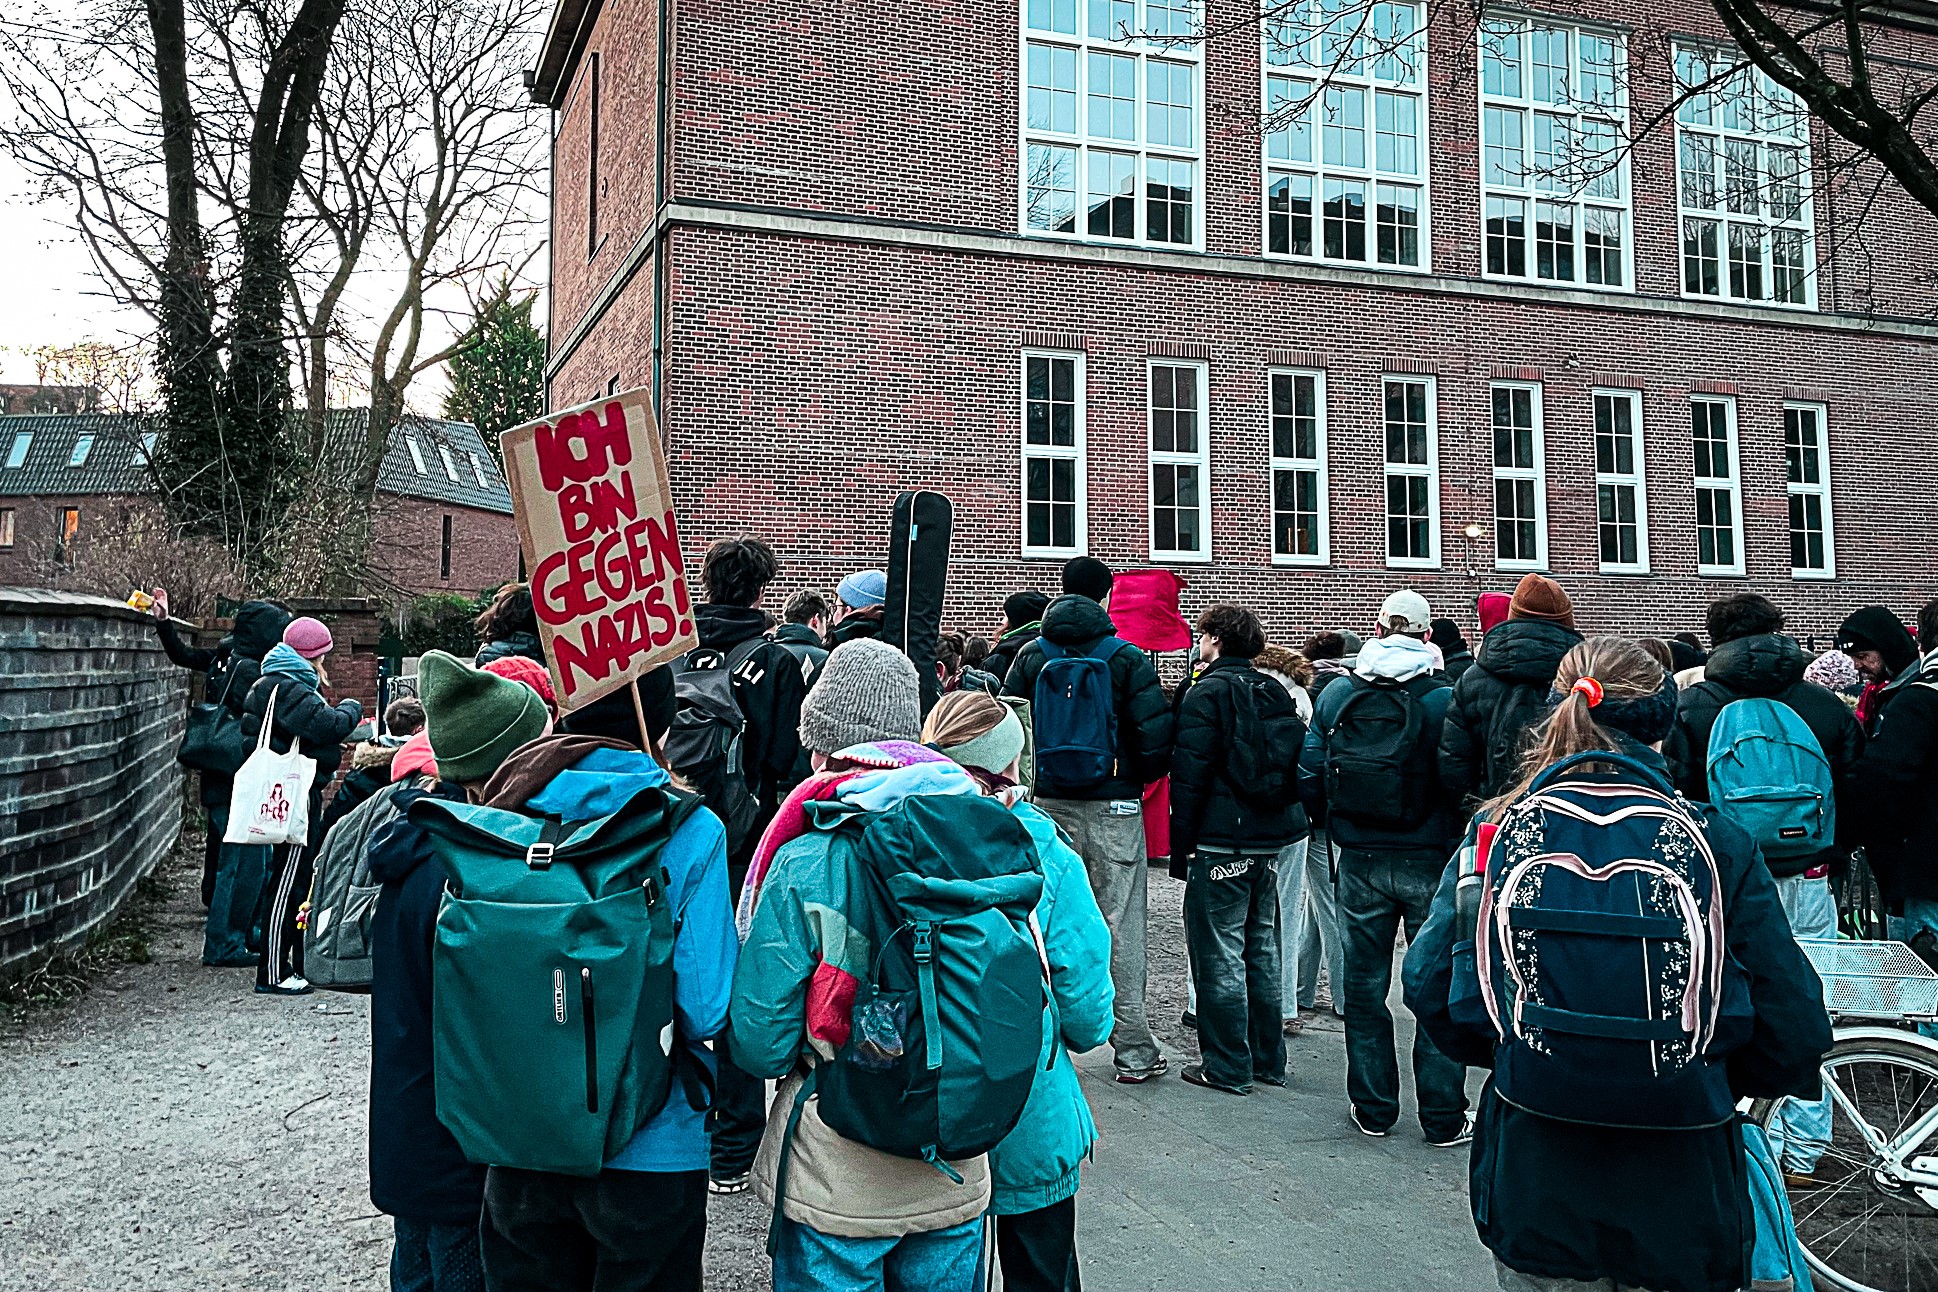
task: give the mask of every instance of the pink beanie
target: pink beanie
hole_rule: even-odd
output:
[[[282,640],[305,659],[313,660],[330,652],[334,645],[331,633],[327,626],[315,618],[304,616],[292,620],[284,631]]]

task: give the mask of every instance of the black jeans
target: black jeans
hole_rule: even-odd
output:
[[[700,1292],[706,1227],[707,1177],[704,1171],[657,1173],[607,1169],[589,1178],[495,1167],[487,1172],[481,1238],[486,1292]]]
[[[1249,855],[1199,853],[1190,864],[1183,906],[1188,956],[1197,993],[1198,1032],[1206,1077],[1214,1083],[1247,1090],[1255,1077],[1282,1079],[1285,1067],[1275,854]]]
[[[1030,1212],[995,1217],[997,1253],[1005,1292],[1080,1292],[1081,1284],[1075,1245],[1075,1195],[1061,1202]]]
[[[274,846],[271,873],[259,900],[256,926],[262,930],[262,944],[258,958],[257,986],[270,988],[303,970],[303,932],[296,927],[301,905],[308,900],[313,878],[313,860],[308,846],[298,843]]]
[[[718,1181],[748,1175],[764,1134],[766,1118],[765,1083],[732,1063],[728,1053],[731,1023],[715,1044],[716,1072],[712,1107],[709,1113],[711,1176]],[[729,863],[729,899],[736,902],[750,863],[746,860]]]
[[[1336,897],[1345,957],[1344,1005],[1349,1098],[1369,1129],[1389,1130],[1400,1118],[1399,1083],[1392,1018],[1388,1005],[1397,930],[1403,922],[1410,943],[1425,920],[1444,864],[1444,858],[1403,858],[1341,848]],[[1422,1029],[1416,1029],[1412,1057],[1421,1124],[1429,1139],[1448,1138],[1462,1128],[1467,1107],[1463,1067],[1439,1053]]]

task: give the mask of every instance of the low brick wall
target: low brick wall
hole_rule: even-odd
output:
[[[108,599],[41,589],[0,587],[0,980],[17,974],[45,955],[76,946],[108,921],[129,889],[170,850],[182,825],[183,773],[175,759],[184,721],[189,674],[169,663],[148,618]]]

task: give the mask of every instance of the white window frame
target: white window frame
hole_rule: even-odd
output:
[[[1266,380],[1268,482],[1267,487],[1268,541],[1274,566],[1299,567],[1322,567],[1330,564],[1330,510],[1327,456],[1327,394],[1325,369],[1276,366],[1267,369]],[[1277,551],[1278,520],[1277,485],[1280,472],[1302,472],[1316,475],[1317,524],[1317,553],[1313,554],[1287,554]],[[1276,452],[1276,411],[1272,401],[1275,381],[1279,377],[1306,378],[1313,382],[1315,402],[1315,455],[1309,458],[1279,456]]]
[[[483,458],[476,451],[467,451],[471,466],[479,487],[483,489],[491,488]]]
[[[1426,5],[1398,0],[1414,11],[1413,48],[1407,56],[1413,74],[1406,81],[1374,74],[1379,57],[1365,57],[1366,70],[1356,73],[1339,70],[1339,58],[1326,67],[1310,52],[1308,61],[1293,53],[1290,62],[1275,63],[1272,58],[1285,48],[1271,21],[1261,21],[1260,103],[1270,124],[1274,80],[1290,80],[1308,138],[1310,158],[1304,161],[1271,156],[1276,129],[1261,132],[1260,248],[1268,258],[1361,267],[1374,271],[1419,274],[1432,273],[1432,149]],[[1367,193],[1364,223],[1366,258],[1325,256],[1324,186],[1328,179],[1363,184]],[[1366,165],[1358,167],[1323,161],[1324,93],[1331,86],[1363,93]],[[1416,170],[1411,174],[1377,169],[1379,92],[1410,97],[1416,106]],[[1418,193],[1417,264],[1386,262],[1379,260],[1379,190],[1382,186],[1412,189]],[[1273,251],[1271,195],[1276,182],[1302,176],[1311,183],[1311,253],[1291,251],[1288,213],[1288,250]],[[1305,0],[1291,20],[1292,30],[1305,33],[1303,43],[1317,41],[1328,33],[1338,34],[1345,23],[1372,25],[1371,16],[1357,18],[1355,5],[1329,17],[1323,4]],[[1266,14],[1284,14],[1285,0],[1261,0]]]
[[[1632,389],[1595,387],[1590,390],[1591,430],[1597,438],[1596,449],[1597,552],[1601,548],[1600,491],[1603,486],[1634,489],[1636,526],[1636,561],[1632,563],[1602,560],[1599,565],[1601,573],[1646,574],[1650,572],[1648,533],[1643,408],[1640,392]],[[1602,399],[1619,400],[1628,405],[1630,412],[1630,432],[1633,469],[1629,472],[1601,471],[1599,453],[1599,424],[1596,420],[1595,402]]]
[[[1081,351],[1028,348],[1021,351],[1019,370],[1019,484],[1020,551],[1024,558],[1067,558],[1087,554],[1087,356]],[[1075,514],[1072,546],[1032,545],[1029,541],[1029,465],[1034,457],[1075,462]],[[1074,387],[1073,446],[1033,444],[1029,440],[1029,400],[1028,370],[1031,359],[1072,361]]]
[[[415,436],[405,435],[404,440],[415,471],[419,476],[428,476],[428,472],[420,443]]]
[[[1165,564],[1208,564],[1212,558],[1209,456],[1210,437],[1208,364],[1204,361],[1154,357],[1147,360],[1146,371],[1147,521],[1151,561]],[[1201,550],[1161,549],[1156,544],[1156,509],[1155,468],[1161,465],[1188,465],[1197,467],[1199,486],[1199,534],[1203,544]],[[1160,367],[1193,370],[1197,376],[1196,384],[1198,433],[1196,452],[1158,451],[1155,447],[1154,371]]]
[[[1731,527],[1734,562],[1728,565],[1704,564],[1701,559],[1701,528],[1699,518],[1692,528],[1696,538],[1697,571],[1699,575],[1738,576],[1745,574],[1744,536],[1740,479],[1741,463],[1738,445],[1737,402],[1734,396],[1699,394],[1690,397],[1692,460],[1693,471],[1694,441],[1693,412],[1695,405],[1703,403],[1719,405],[1724,409],[1727,449],[1729,456],[1729,475],[1725,477],[1697,475],[1693,477],[1697,498],[1705,490],[1725,491],[1731,502]]]
[[[1141,34],[1168,25],[1169,19],[1151,20],[1152,11],[1174,16],[1182,5],[1188,8],[1197,29],[1202,27],[1204,9],[1201,0],[1180,0],[1170,5],[1151,0],[1131,0],[1134,17],[1127,39],[1093,37],[1089,32],[1090,0],[1037,0],[1045,9],[1071,4],[1077,31],[1070,33],[1030,26],[1032,0],[1018,0],[1017,227],[1023,237],[1182,251],[1203,251],[1207,218],[1206,183],[1207,84],[1202,39]],[[1068,132],[1030,126],[1030,47],[1036,45],[1075,51],[1075,130]],[[1090,62],[1092,54],[1134,58],[1132,139],[1090,136]],[[1189,148],[1150,144],[1149,65],[1152,60],[1190,68],[1192,89],[1192,143]],[[1074,229],[1066,231],[1033,227],[1030,220],[1031,152],[1033,147],[1064,148],[1071,152]],[[1131,158],[1132,238],[1089,233],[1089,173],[1092,154]],[[1185,163],[1192,169],[1191,238],[1187,242],[1149,238],[1150,177],[1153,161]]]
[[[446,445],[440,442],[435,445],[442,465],[448,479],[452,483],[461,483],[456,463],[451,449]]]
[[[1480,149],[1480,265],[1483,278],[1506,282],[1555,285],[1597,292],[1633,294],[1635,290],[1635,240],[1628,140],[1627,41],[1620,33],[1591,24],[1491,13],[1477,27],[1475,71],[1478,103],[1477,136]],[[1567,75],[1573,85],[1583,84],[1580,53],[1582,35],[1613,41],[1615,49],[1615,102],[1611,104],[1547,103],[1533,97],[1533,35],[1536,29],[1566,32],[1569,50]],[[1561,178],[1554,189],[1543,190],[1541,177],[1533,173],[1534,120],[1537,115],[1566,118],[1572,131],[1585,119],[1612,126],[1615,132],[1615,166],[1588,176],[1575,176],[1572,188]],[[1529,169],[1519,187],[1489,180],[1486,158],[1488,109],[1517,112],[1522,123],[1522,152]],[[1524,272],[1518,275],[1489,268],[1488,226],[1489,199],[1497,197],[1522,202],[1525,216]],[[1591,208],[1620,213],[1622,283],[1590,283],[1587,278],[1586,213]],[[1536,213],[1542,202],[1572,208],[1573,278],[1540,276]],[[1521,41],[1521,96],[1490,93],[1485,89],[1486,51],[1490,30],[1512,25]],[[1587,195],[1587,185],[1612,171],[1619,192],[1615,198]]]
[[[1812,156],[1808,113],[1797,100],[1759,70],[1745,65],[1735,75],[1746,79],[1756,100],[1786,101],[1797,130],[1793,135],[1770,129],[1745,130],[1724,125],[1724,85],[1684,102],[1676,112],[1674,185],[1678,201],[1677,264],[1681,294],[1685,299],[1741,301],[1780,309],[1809,311],[1817,308]],[[1677,78],[1675,92],[1680,99],[1690,86],[1703,83],[1718,70],[1742,63],[1741,57],[1726,49],[1693,42],[1676,42],[1673,55]],[[1755,214],[1730,212],[1727,149],[1731,142],[1751,145],[1758,150],[1757,190],[1759,211]],[[1758,268],[1763,283],[1760,296],[1738,295],[1731,290],[1730,226],[1751,226],[1758,230]],[[1774,298],[1775,267],[1771,254],[1772,232],[1778,230],[1801,234],[1802,301],[1782,301]],[[1771,193],[1775,186],[1764,158],[1770,145],[1796,151],[1798,217],[1787,221],[1769,213]],[[1716,227],[1717,292],[1711,293],[1692,288],[1689,267],[1689,221],[1711,221]],[[1716,206],[1690,205],[1684,185],[1685,144],[1693,137],[1707,138],[1714,146],[1708,166]],[[1690,120],[1706,109],[1711,120],[1706,123]]]
[[[1792,400],[1784,404],[1787,497],[1813,496],[1820,498],[1823,533],[1824,563],[1822,568],[1797,567],[1793,550],[1792,579],[1811,581],[1835,579],[1836,570],[1829,439],[1826,406],[1818,401]],[[1815,417],[1819,480],[1813,483],[1790,481],[1788,477],[1788,422],[1792,413],[1810,413]]]
[[[1500,514],[1496,490],[1490,486],[1490,507],[1493,513],[1495,568],[1501,571],[1540,571],[1548,568],[1548,549],[1543,388],[1540,382],[1496,381],[1489,385],[1488,454],[1492,463],[1491,480],[1496,485],[1503,480],[1533,482],[1535,553],[1534,559],[1507,559],[1500,556]],[[1501,390],[1529,392],[1532,421],[1532,467],[1501,467],[1494,457],[1493,393]]]
[[[1387,569],[1440,569],[1442,564],[1442,546],[1440,532],[1440,483],[1437,446],[1438,434],[1437,378],[1433,375],[1388,373],[1382,376],[1378,409],[1379,425],[1379,444],[1383,466],[1379,498],[1382,541]],[[1419,384],[1425,387],[1427,462],[1424,466],[1413,464],[1395,464],[1386,460],[1386,389],[1393,384]],[[1428,526],[1428,555],[1424,557],[1395,557],[1392,552],[1386,482],[1396,475],[1427,478]]]

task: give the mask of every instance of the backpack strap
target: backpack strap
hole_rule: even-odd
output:
[[[767,1236],[767,1247],[770,1259],[778,1255],[788,1170],[790,1165],[794,1138],[808,1100],[816,1094],[818,1082],[818,1065],[811,1064],[799,1087],[784,1130],[776,1165],[774,1205]]]
[[[1585,764],[1602,764],[1611,765],[1640,779],[1648,786],[1671,798],[1675,797],[1675,790],[1661,772],[1634,758],[1610,751],[1585,751],[1557,761],[1541,771],[1530,785],[1528,792],[1532,794],[1546,788],[1560,778],[1563,773]]]

